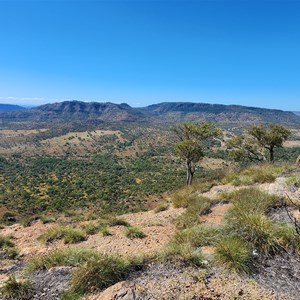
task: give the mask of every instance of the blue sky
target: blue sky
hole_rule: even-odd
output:
[[[100,101],[125,102],[133,106],[141,106],[166,101],[185,101],[247,105],[300,111],[300,1],[242,0],[237,1],[223,0],[197,1],[142,1],[87,1],[54,1],[0,0],[0,103],[38,104],[71,99]]]

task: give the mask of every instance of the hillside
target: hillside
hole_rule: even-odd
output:
[[[208,121],[223,124],[230,124],[239,123],[243,124],[264,123],[272,123],[275,119],[277,123],[290,124],[299,124],[300,118],[293,113],[274,109],[268,109],[253,107],[249,107],[237,105],[225,105],[201,103],[175,102],[167,102],[163,103],[155,104],[141,109],[141,111],[155,119],[156,118],[162,121],[174,122],[193,121]]]
[[[132,108],[126,104],[121,104],[90,102],[89,103],[77,101],[65,101],[63,102],[43,105],[25,111],[9,112],[0,114],[0,119],[5,120],[12,121],[35,122],[39,121],[48,122],[65,122],[92,119],[100,120],[105,122],[136,121],[142,119],[141,113]]]
[[[3,122],[28,122],[42,122],[49,123],[82,121],[95,120],[108,123],[117,122],[149,122],[159,124],[172,124],[187,121],[208,121],[217,123],[221,126],[237,126],[242,127],[246,125],[258,123],[268,123],[275,122],[293,126],[300,124],[300,117],[293,113],[280,110],[259,108],[234,105],[209,104],[203,103],[173,102],[168,102],[156,104],[140,108],[134,108],[125,103],[121,104],[93,102],[69,101],[44,105],[31,109],[19,111],[0,112],[0,120]]]
[[[2,270],[0,276],[0,292],[7,299],[39,299],[44,300],[65,299],[80,300],[128,299],[132,300],[145,299],[163,300],[176,299],[220,299],[227,300],[284,299],[297,300],[299,295],[300,238],[295,231],[293,219],[298,223],[300,219],[299,209],[290,202],[284,205],[282,197],[287,196],[295,203],[299,203],[299,169],[265,165],[247,168],[243,171],[213,179],[212,188],[198,184],[193,189],[183,188],[168,196],[156,204],[156,208],[152,210],[127,214],[117,217],[110,215],[88,215],[81,212],[63,212],[47,217],[42,215],[22,223],[9,226],[3,226],[1,231],[0,260]],[[13,284],[12,274],[17,277],[19,284]],[[238,177],[242,181],[237,185],[235,181]],[[8,298],[22,293],[22,297]]]
[[[25,108],[21,106],[17,105],[7,104],[0,104],[0,112],[11,111],[15,111],[24,110]]]

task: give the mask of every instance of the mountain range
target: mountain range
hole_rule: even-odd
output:
[[[7,111],[11,111],[22,110],[26,109],[23,107],[18,105],[6,104],[0,104],[0,112]]]
[[[160,124],[169,124],[188,121],[209,121],[224,125],[266,123],[280,123],[290,125],[296,125],[300,124],[300,116],[292,112],[278,110],[243,106],[185,102],[165,102],[144,107],[136,108],[132,107],[125,103],[118,104],[107,102],[103,103],[97,102],[84,102],[75,100],[43,105],[31,109],[27,109],[17,106],[13,107],[10,111],[0,111],[0,120],[11,122],[68,122],[73,121],[96,120],[106,122],[152,122]]]

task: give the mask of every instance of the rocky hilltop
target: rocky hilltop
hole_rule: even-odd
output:
[[[300,124],[300,117],[294,113],[280,110],[241,106],[237,105],[227,105],[200,103],[182,102],[168,102],[151,105],[146,107],[134,108],[124,103],[120,104],[116,104],[108,102],[103,103],[97,102],[67,101],[63,102],[43,105],[31,109],[5,112],[0,112],[0,120],[12,122],[34,122],[38,121],[49,122],[68,122],[77,120],[95,120],[107,122],[148,122],[162,124],[169,124],[187,121],[208,121],[217,123],[221,125],[227,125],[265,123],[275,122],[290,125],[296,125]]]

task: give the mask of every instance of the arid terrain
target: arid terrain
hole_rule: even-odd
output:
[[[215,251],[215,246],[201,246],[198,251],[202,252],[205,258],[205,264],[199,267],[177,263],[154,261],[129,276],[127,279],[100,293],[87,295],[86,299],[115,299],[116,295],[122,299],[121,294],[125,292],[129,295],[127,299],[231,299],[235,297],[241,299],[296,299],[300,291],[298,286],[300,261],[299,257],[291,256],[295,273],[289,279],[285,278],[286,273],[280,269],[289,268],[289,262],[282,262],[270,267],[250,276],[234,274],[223,269],[221,265],[213,263],[213,258]],[[22,269],[32,258],[45,256],[57,249],[89,249],[109,255],[118,255],[126,257],[134,257],[162,252],[178,231],[173,222],[185,212],[185,208],[174,208],[170,197],[163,200],[168,204],[162,211],[156,210],[122,215],[118,217],[132,226],[138,226],[146,236],[142,239],[125,237],[125,227],[118,225],[110,227],[108,236],[98,233],[88,236],[86,240],[73,245],[65,244],[61,239],[46,244],[38,240],[38,237],[57,225],[57,223],[66,224],[70,223],[72,227],[77,228],[96,221],[75,222],[66,217],[54,223],[44,224],[38,220],[27,227],[17,224],[10,226],[1,229],[1,235],[11,236],[13,242],[20,252],[17,260],[1,260],[1,279],[2,285],[9,277],[14,272],[18,277],[29,276],[30,280],[37,281],[34,285],[36,289],[34,299],[56,299],[56,296],[69,286],[71,268],[66,270],[61,267],[50,268],[30,275],[22,275]],[[249,187],[250,186],[233,186],[229,184],[213,186],[209,191],[203,193],[199,190],[199,195],[203,196],[215,201],[213,205],[209,211],[199,216],[199,224],[207,226],[221,226],[224,221],[224,217],[232,205],[223,199],[225,194],[231,192]],[[289,188],[286,183],[287,175],[278,177],[273,183],[255,184],[256,188],[281,197],[288,196],[295,202],[299,202],[300,189]],[[291,222],[283,209],[278,208],[271,212],[273,218],[283,218],[287,223]],[[299,210],[295,208],[289,208],[290,214],[299,221],[300,215]],[[270,283],[271,271],[276,275]],[[283,284],[279,290],[277,283]]]

